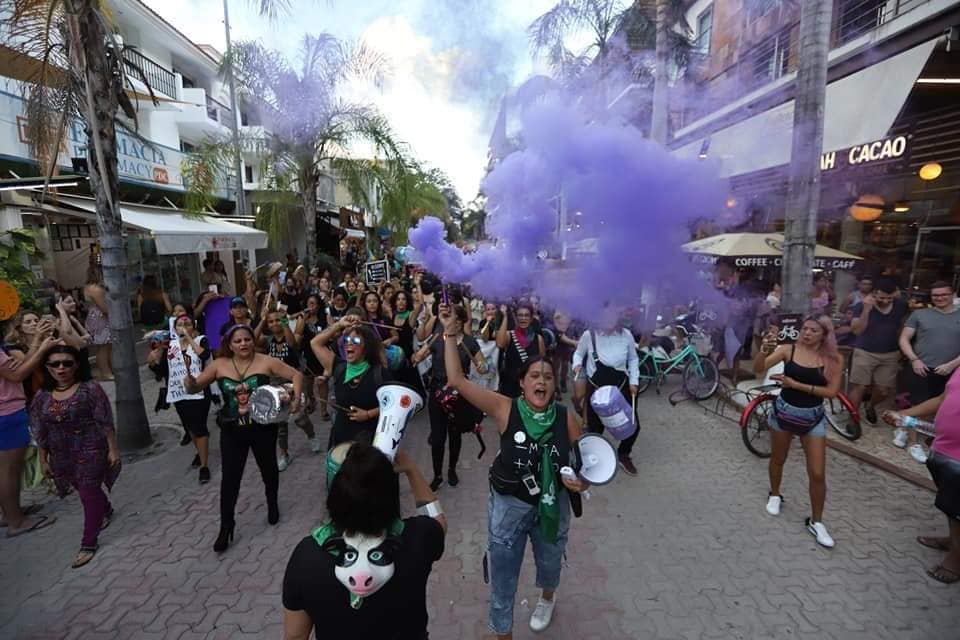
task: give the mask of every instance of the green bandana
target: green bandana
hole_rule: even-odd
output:
[[[411,311],[405,311],[401,312],[397,312],[396,317],[402,321],[400,322],[406,322],[411,314]]]
[[[556,479],[550,455],[550,443],[554,434],[551,428],[555,421],[557,413],[556,403],[551,403],[548,409],[541,413],[536,413],[522,397],[517,402],[518,409],[526,431],[540,446],[542,454],[541,465],[541,476],[540,480],[541,490],[538,508],[539,524],[541,533],[548,542],[556,543],[559,529],[560,513],[557,497]]]
[[[321,548],[329,538],[340,533],[334,526],[331,521],[311,531],[311,535]],[[387,531],[387,537],[399,537],[403,533],[405,526],[404,522],[397,518],[390,526]],[[363,602],[363,597],[350,593],[350,604],[353,609],[359,609]]]
[[[347,363],[344,381],[345,384],[351,382],[351,381],[364,375],[369,370],[370,366],[368,361],[365,360],[359,363]]]

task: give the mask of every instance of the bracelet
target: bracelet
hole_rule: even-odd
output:
[[[453,338],[458,337],[457,334],[443,334],[443,337],[446,338]]]
[[[417,515],[424,515],[435,518],[438,516],[443,514],[444,512],[440,503],[439,500],[435,500],[420,507],[416,511]]]

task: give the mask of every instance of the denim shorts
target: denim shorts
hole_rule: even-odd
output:
[[[801,437],[826,437],[826,418],[822,406],[808,408],[796,407],[777,397],[776,402],[779,410],[784,411],[800,420],[809,422],[816,418],[818,414],[821,415],[819,422],[808,432]],[[777,419],[775,412],[771,411],[769,418],[769,426],[774,431],[790,433],[796,435],[792,431],[782,428]]]
[[[14,450],[26,447],[30,442],[31,437],[28,426],[28,415],[26,409],[22,409],[9,415],[0,416],[0,451]]]

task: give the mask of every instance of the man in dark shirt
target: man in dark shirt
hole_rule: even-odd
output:
[[[355,441],[351,445],[341,467],[332,480],[327,501],[330,522],[315,530],[297,545],[288,563],[283,581],[284,636],[285,640],[307,640],[315,629],[317,638],[347,638],[387,640],[426,640],[428,620],[426,601],[426,586],[432,566],[443,554],[446,520],[439,503],[414,462],[401,450],[393,465],[385,454],[371,445]],[[406,474],[418,508],[416,517],[400,520],[398,473]]]
[[[871,397],[866,406],[865,417],[871,423],[877,423],[876,406],[893,395],[900,366],[900,354],[898,341],[901,328],[909,312],[907,304],[896,296],[897,288],[893,280],[881,279],[877,282],[875,292],[864,296],[863,300],[851,308],[853,319],[851,324],[855,339],[850,375],[851,389],[850,400],[855,407],[859,407],[867,389],[872,386]]]

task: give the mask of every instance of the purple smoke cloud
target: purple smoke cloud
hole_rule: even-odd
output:
[[[487,197],[487,232],[496,243],[467,256],[445,241],[442,222],[427,217],[410,234],[410,239],[426,267],[448,281],[469,282],[482,297],[501,298],[520,295],[531,287],[551,304],[582,318],[596,319],[604,302],[615,308],[638,305],[643,295],[657,289],[658,302],[688,300],[695,295],[715,297],[712,286],[698,275],[698,269],[680,247],[690,239],[691,228],[697,219],[710,218],[722,209],[726,194],[725,185],[707,163],[675,157],[663,147],[644,138],[637,129],[626,123],[593,121],[558,96],[528,107],[521,116],[523,148],[504,158],[484,180],[483,191]],[[596,251],[571,251],[564,263],[539,260],[536,254],[544,250],[556,253],[560,238],[569,245],[590,244]],[[567,227],[559,231],[560,193],[565,203]]]

